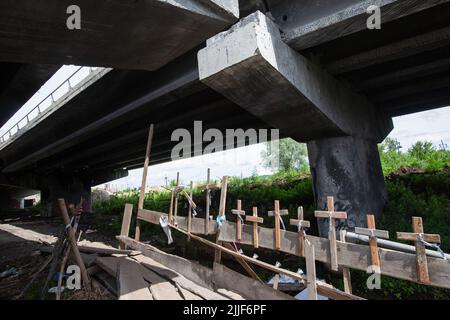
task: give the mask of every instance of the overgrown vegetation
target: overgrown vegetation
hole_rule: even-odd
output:
[[[426,233],[440,233],[442,240],[442,250],[450,252],[450,169],[450,152],[435,149],[431,144],[419,142],[405,153],[399,153],[393,141],[388,140],[379,148],[389,196],[389,200],[377,225],[381,229],[389,230],[392,236],[397,231],[411,231],[411,216],[423,216]],[[269,177],[231,178],[229,182],[227,204],[227,209],[235,208],[237,199],[241,199],[245,210],[250,213],[253,206],[257,206],[259,211],[263,213],[273,209],[273,200],[280,200],[282,207],[288,209],[291,217],[295,217],[298,205],[302,205],[305,210],[305,218],[313,223],[310,233],[316,233],[313,216],[314,208],[314,201],[312,183],[310,176],[297,170],[287,170]],[[450,290],[440,289],[418,285],[410,282],[382,276],[382,291],[368,291],[365,285],[367,276],[364,272],[352,271],[354,293],[367,297],[378,298],[396,298],[400,299],[417,298],[450,299]],[[110,232],[114,235],[120,232],[121,216],[125,203],[137,204],[139,195],[137,190],[129,190],[112,195],[110,199],[94,203],[98,228]],[[146,193],[145,207],[158,211],[169,212],[170,193],[166,191]],[[143,237],[152,235],[164,239],[158,226],[143,224],[142,231]],[[193,254],[201,249],[175,234],[175,241]],[[201,208],[205,208],[205,195],[199,190],[194,191],[194,200]],[[212,212],[218,208],[220,191],[212,192]],[[188,202],[181,200],[178,213],[186,215]],[[264,217],[264,224],[269,227],[273,226],[273,218]],[[342,281],[337,278],[328,277],[337,286],[343,288]],[[272,252],[272,259],[283,259]],[[297,259],[291,266],[299,266]],[[288,229],[295,230],[292,226],[286,225]],[[290,264],[282,261],[284,267]]]

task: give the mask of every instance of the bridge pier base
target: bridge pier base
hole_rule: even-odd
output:
[[[73,178],[68,180],[61,177],[52,177],[46,181],[41,189],[41,215],[44,217],[60,216],[57,200],[60,198],[64,198],[67,203],[76,205],[80,203],[81,198],[83,198],[83,212],[91,212],[92,209],[91,204],[91,188],[90,184],[78,178]]]
[[[366,226],[366,214],[380,215],[387,200],[387,193],[379,155],[376,142],[349,136],[312,141],[308,143],[308,152],[311,171],[314,187],[315,204],[318,209],[325,209],[327,205],[327,196],[333,196],[335,200],[335,210],[346,211],[349,219],[337,223],[338,228],[346,227],[351,229],[357,226]],[[328,230],[328,219],[318,219],[319,232],[321,236],[327,236]]]

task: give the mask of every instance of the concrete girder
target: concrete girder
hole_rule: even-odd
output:
[[[124,69],[138,69],[155,70],[198,45],[208,38],[232,24],[239,16],[238,0],[145,0],[141,1],[127,0],[75,0],[42,0],[38,1],[18,0],[2,0],[0,4],[0,61],[6,61],[26,63],[73,64],[77,65],[109,67]],[[70,5],[78,5],[81,10],[81,29],[68,30],[66,22],[70,15],[65,12]]]
[[[294,0],[278,1],[269,1],[270,11],[275,20],[283,31],[283,37],[290,46],[298,51],[306,49],[352,34],[365,30],[367,30],[367,20],[370,15],[367,10],[370,6],[374,5],[379,7],[381,11],[381,19],[382,23],[387,23],[442,4],[450,2],[450,0],[353,0],[306,0],[298,1]],[[271,2],[275,2],[272,6]]]
[[[366,98],[353,92],[344,84],[335,79],[319,66],[313,63],[283,42],[278,27],[261,12],[256,12],[240,21],[228,31],[221,33],[207,41],[207,46],[198,53],[200,80],[215,90],[272,126],[280,129],[282,133],[299,141],[308,141],[334,136],[352,135],[379,142],[383,140],[392,129],[392,121],[378,112]]]

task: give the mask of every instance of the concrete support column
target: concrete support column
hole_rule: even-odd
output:
[[[327,196],[333,196],[335,200],[335,210],[348,212],[348,220],[337,222],[338,228],[352,228],[366,225],[366,214],[371,213],[379,216],[387,200],[387,194],[376,142],[355,137],[347,136],[312,141],[308,143],[308,153],[313,181],[316,206],[319,210],[325,209]],[[326,237],[328,232],[328,220],[320,218],[318,222],[320,235]]]
[[[79,204],[82,196],[84,200],[83,205],[84,212],[92,212],[91,201],[91,188],[90,184],[78,178],[67,179],[66,177],[53,177],[46,180],[41,190],[41,203],[42,207],[41,215],[44,217],[50,217],[60,215],[59,209],[56,201],[60,198],[64,198],[68,204]]]

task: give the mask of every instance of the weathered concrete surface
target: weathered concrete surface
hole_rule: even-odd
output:
[[[303,50],[308,48],[362,31],[367,30],[367,20],[374,11],[368,13],[367,9],[371,6],[379,6],[382,24],[386,24],[390,22],[439,5],[444,4],[449,2],[449,0],[429,0],[425,1],[417,0],[327,0],[303,0],[301,1],[281,1],[277,2],[271,6],[271,13],[276,20],[283,31],[283,36],[286,42],[293,48],[297,50]]]
[[[335,210],[347,211],[348,219],[336,224],[338,228],[347,227],[351,229],[357,226],[366,226],[366,214],[380,215],[387,200],[387,194],[376,142],[350,137],[338,137],[308,142],[308,151],[311,173],[313,178],[316,206],[319,210],[326,209],[327,196],[335,196]],[[328,219],[318,219],[319,231],[322,237],[328,234]]]
[[[239,16],[238,0],[145,0],[141,1],[127,0],[75,0],[42,0],[38,1],[20,0],[2,0],[0,6],[0,61],[31,63],[70,64],[90,66],[99,66],[129,69],[140,69],[155,70],[200,44],[208,38],[232,24]],[[81,30],[69,30],[65,24],[69,15],[65,12],[70,5],[78,5],[81,10]]]
[[[198,55],[200,80],[229,99],[274,127],[279,128],[281,132],[299,141],[308,141],[333,136],[352,135],[381,142],[392,129],[392,121],[381,114],[365,97],[351,91],[345,84],[338,81],[321,68],[292,49],[282,41],[278,27],[260,11],[245,18],[228,30],[208,40],[206,48],[201,50]]]

